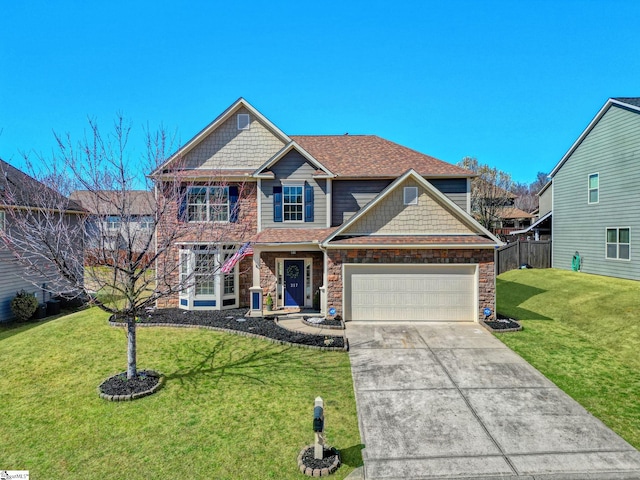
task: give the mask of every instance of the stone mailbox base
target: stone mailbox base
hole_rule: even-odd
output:
[[[324,453],[324,458],[320,460],[316,460],[314,457],[314,445],[309,445],[302,449],[298,457],[298,465],[301,473],[311,477],[323,477],[334,473],[340,465],[340,459],[339,452],[334,448],[325,446]]]

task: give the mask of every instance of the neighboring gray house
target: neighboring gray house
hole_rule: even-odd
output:
[[[635,248],[640,240],[640,158],[640,98],[610,98],[552,171],[552,211],[553,249],[552,264],[554,268],[571,269],[574,254],[578,252],[581,258],[581,270],[588,273],[640,280],[640,261],[639,250]]]
[[[15,233],[14,220],[12,213],[12,209],[35,209],[38,202],[39,194],[43,193],[55,200],[57,194],[41,183],[26,174],[0,159],[0,228],[2,235]],[[40,303],[46,301],[52,296],[50,292],[43,292],[42,284],[50,283],[50,279],[37,277],[19,263],[6,243],[0,239],[0,322],[8,321],[13,317],[10,307],[10,303],[18,291],[22,289],[35,294]],[[70,201],[65,214],[74,215],[82,214],[80,207]],[[65,197],[60,197],[61,201],[55,203],[60,204],[66,203]]]
[[[150,175],[158,182],[180,180],[186,192],[182,200],[171,202],[177,214],[164,217],[157,231],[158,243],[163,243],[163,232],[184,229],[183,239],[172,248],[167,258],[180,260],[180,275],[196,277],[193,285],[158,303],[160,307],[177,306],[184,309],[223,309],[249,305],[252,315],[262,315],[263,302],[269,297],[275,309],[308,308],[349,320],[453,321],[476,321],[485,316],[484,309],[495,312],[495,247],[502,243],[470,215],[470,181],[474,173],[373,135],[287,135],[241,97]],[[216,226],[209,235],[202,233],[202,223]],[[226,259],[242,257],[236,265]],[[176,270],[174,284],[181,284]],[[224,242],[217,233],[224,231]],[[164,271],[159,261],[158,272]]]
[[[106,252],[114,252],[120,250],[129,250],[128,241],[132,243],[131,251],[138,252],[151,251],[148,244],[153,235],[155,226],[155,200],[153,192],[142,190],[132,190],[124,192],[109,190],[92,191],[80,190],[71,193],[70,199],[78,203],[91,214],[91,222],[87,227],[86,253],[89,260],[92,256],[92,250],[95,256],[104,260]],[[111,253],[106,253],[106,257],[110,257]]]

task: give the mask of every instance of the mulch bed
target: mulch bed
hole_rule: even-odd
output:
[[[335,472],[340,465],[340,460],[339,453],[334,447],[325,447],[323,450],[323,459],[315,459],[314,452],[314,446],[311,445],[302,450],[298,458],[298,465],[301,472],[309,476],[319,477],[322,476],[327,476]]]
[[[504,316],[498,313],[496,320],[486,320],[481,322],[492,331],[501,332],[501,333],[506,332],[519,331],[523,328],[518,322],[513,319]]]
[[[99,385],[98,389],[101,397],[108,400],[117,401],[131,400],[149,395],[153,393],[160,388],[162,381],[162,376],[157,372],[150,370],[140,370],[134,378],[128,379],[126,372],[119,373],[108,378]]]
[[[246,308],[239,309],[202,311],[189,311],[176,308],[154,310],[139,318],[138,325],[150,324],[159,325],[199,326],[239,332],[268,338],[278,342],[300,345],[319,348],[344,349],[345,344],[343,336],[315,335],[291,331],[281,327],[273,320],[260,317],[244,317],[248,313]]]
[[[344,324],[340,318],[336,318],[330,319],[326,318],[322,318],[322,322],[317,323],[311,320],[320,317],[311,315],[306,315],[302,317],[303,323],[307,324],[307,325],[330,329],[344,329]]]

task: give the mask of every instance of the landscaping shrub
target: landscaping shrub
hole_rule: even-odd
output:
[[[38,307],[38,301],[34,295],[27,292],[24,290],[19,291],[13,299],[10,306],[12,312],[19,321],[27,321],[36,311]]]

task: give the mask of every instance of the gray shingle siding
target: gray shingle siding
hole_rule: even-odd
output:
[[[261,180],[262,189],[260,193],[261,197],[262,213],[261,219],[262,229],[269,228],[321,228],[326,227],[327,218],[326,199],[326,180],[322,179],[317,180],[313,178],[316,168],[312,165],[297,151],[292,150],[273,166],[271,170],[275,175],[275,180]],[[308,184],[314,187],[314,222],[274,222],[273,207],[273,186],[281,186],[281,180],[299,180],[301,185]]]
[[[573,254],[578,251],[582,258],[582,271],[589,273],[640,280],[640,217],[639,213],[640,191],[640,114],[613,105],[575,149],[553,177],[553,268],[570,269]],[[630,227],[631,261],[606,259],[605,254],[606,243],[605,236],[607,227]],[[599,172],[599,203],[588,205],[588,175]]]

